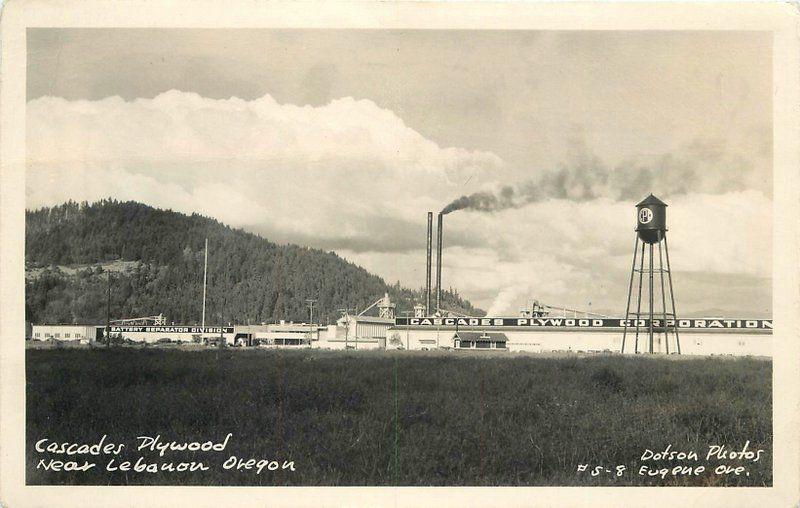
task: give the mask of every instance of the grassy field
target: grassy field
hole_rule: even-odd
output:
[[[551,358],[532,355],[448,353],[239,350],[186,351],[161,349],[28,349],[27,353],[27,483],[37,484],[348,485],[772,485],[771,362],[767,360],[719,358],[687,359],[608,356]],[[38,453],[33,446],[39,440],[94,444],[105,434],[108,442],[126,444],[120,455],[89,456],[98,465],[87,471],[53,472],[35,468],[41,458],[82,461],[88,457]],[[161,436],[162,441],[221,441],[228,432],[233,433],[224,451],[166,452],[137,451],[137,436]],[[134,461],[141,456],[146,463],[202,461],[208,471],[154,473],[106,471],[108,459]],[[295,470],[226,470],[221,466],[230,457],[294,461]],[[740,450],[747,439],[751,450],[765,449],[759,461],[706,459],[708,445],[726,445],[726,450]],[[637,473],[643,463],[658,469],[680,464],[703,465],[709,469],[698,476],[642,476]],[[644,450],[663,451],[670,444],[675,451],[697,451],[700,461],[641,461]],[[719,464],[746,466],[741,475],[711,473]],[[596,477],[589,473],[597,466],[604,466]],[[615,476],[619,465],[626,468],[621,476]]]

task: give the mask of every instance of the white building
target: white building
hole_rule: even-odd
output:
[[[70,342],[88,343],[103,340],[104,332],[104,327],[95,325],[83,324],[33,324],[31,332],[31,339],[39,341],[54,340]]]
[[[207,326],[203,329],[200,325],[146,325],[142,326],[134,325],[110,325],[110,332],[112,337],[135,342],[150,343],[175,342],[180,343],[201,343],[211,341],[218,341],[221,337],[229,344],[233,344],[235,335],[234,326]]]
[[[619,353],[622,349],[624,327],[617,326],[622,320],[602,319],[537,318],[534,323],[528,317],[518,321],[514,318],[400,318],[397,325],[387,330],[387,348],[420,350],[431,349],[488,349],[539,353],[562,352],[587,353]],[[741,320],[689,319],[681,320],[683,328],[679,328],[680,354],[688,355],[772,356],[772,320]],[[663,333],[655,333],[653,343],[653,353],[678,353],[674,334],[669,333],[669,348]],[[625,353],[633,353],[637,346],[636,329],[630,326],[625,334]],[[638,353],[648,352],[649,335],[646,328],[640,327],[638,339]]]
[[[386,317],[346,315],[338,320],[336,324],[328,327],[325,333],[320,336],[320,340],[315,347],[334,349],[386,349],[387,332],[395,323],[394,319]]]
[[[282,321],[274,324],[211,326],[206,326],[205,331],[198,325],[133,326],[111,326],[111,335],[136,342],[152,343],[167,342],[209,344],[218,344],[221,339],[229,346],[301,347],[309,347],[312,342],[319,340],[319,336],[327,329],[318,325]]]
[[[327,328],[323,326],[313,324],[285,322],[274,324],[265,325],[263,330],[256,332],[253,337],[252,345],[257,346],[281,348],[302,348],[319,347],[316,345],[320,340],[320,336],[327,334]]]

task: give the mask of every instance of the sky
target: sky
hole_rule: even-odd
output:
[[[27,202],[29,209],[71,200],[129,199],[182,212],[198,212],[280,243],[296,243],[333,251],[392,282],[418,288],[424,286],[426,211],[440,211],[455,200],[466,207],[445,215],[443,282],[491,313],[513,315],[529,300],[614,315],[624,313],[634,242],[635,204],[651,192],[668,203],[669,248],[679,315],[767,316],[771,313],[772,169],[771,36],[761,32],[614,32],[586,31],[72,29],[28,29],[27,120]]]

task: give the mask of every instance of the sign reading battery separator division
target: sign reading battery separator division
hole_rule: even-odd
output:
[[[177,333],[198,334],[202,333],[213,334],[227,333],[228,334],[234,333],[234,326],[218,327],[212,327],[206,326],[204,333],[202,327],[198,326],[189,326],[175,325],[173,326],[110,326],[111,333],[135,333],[139,332],[160,333]]]

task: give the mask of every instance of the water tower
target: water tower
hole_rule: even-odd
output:
[[[389,293],[385,293],[383,298],[379,300],[378,305],[379,317],[383,318],[394,319],[395,317],[395,312],[396,304],[392,303],[389,297]]]
[[[647,331],[649,341],[644,349],[649,353],[662,352],[660,340],[663,336],[664,353],[670,354],[670,333],[674,336],[673,352],[681,354],[677,320],[666,233],[666,204],[651,194],[637,205],[637,223],[634,254],[631,271],[621,351],[625,353],[627,333],[629,327],[635,328],[634,353],[639,353],[639,339],[640,329]],[[655,305],[656,296],[654,278],[656,273],[660,281],[660,293],[661,299],[660,312]],[[635,314],[631,309],[634,281],[638,272],[638,282]],[[647,285],[647,309],[642,313],[642,289]],[[658,247],[658,268],[654,268],[654,246]],[[665,273],[668,281],[669,300],[666,297]],[[657,333],[659,337],[659,347],[655,348],[654,339]],[[645,258],[648,258],[648,267],[645,266]],[[666,257],[666,269],[662,262]],[[662,242],[664,247],[664,255],[662,256]],[[669,301],[671,312],[667,312]],[[641,252],[638,251],[641,242]],[[637,269],[637,257],[639,264]]]

